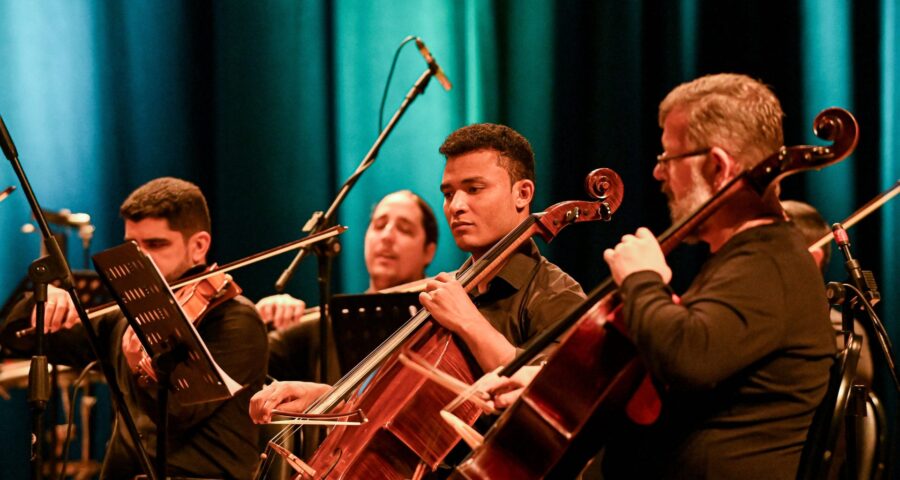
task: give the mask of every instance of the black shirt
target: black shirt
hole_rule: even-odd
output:
[[[182,406],[169,396],[169,419],[168,462],[170,475],[222,478],[251,478],[258,462],[257,429],[248,415],[250,397],[261,388],[266,375],[267,357],[266,330],[253,304],[243,296],[221,303],[204,316],[197,329],[216,363],[235,381],[246,387],[230,399],[191,406]],[[128,409],[134,419],[144,446],[151,458],[155,457],[155,385],[147,387],[139,385],[122,354],[121,339],[128,325],[122,313],[112,313],[93,320],[101,345],[112,363]],[[83,326],[79,324],[72,328],[61,330],[46,337],[45,350],[50,362],[82,368],[94,358]],[[140,464],[124,422],[119,421],[108,446],[101,477],[112,479],[131,478],[141,473]],[[18,304],[0,331],[0,343],[17,352],[25,354],[33,348],[33,335],[16,340],[15,332],[28,326],[33,305],[30,299]]]
[[[624,319],[644,363],[667,390],[663,395],[663,415],[651,428],[624,426],[607,448],[603,465],[607,478],[795,478],[800,455],[815,410],[824,395],[835,350],[834,335],[828,320],[822,277],[796,228],[782,222],[748,229],[732,237],[706,264],[678,304],[672,301],[671,292],[655,272],[636,272],[625,279],[620,289],[624,304]]]
[[[584,301],[585,296],[579,284],[567,274],[543,257],[534,241],[528,241],[511,256],[505,265],[489,283],[487,291],[475,297],[474,301],[480,313],[511,343],[518,348],[533,337],[559,320],[564,313]]]

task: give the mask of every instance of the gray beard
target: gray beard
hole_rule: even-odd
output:
[[[712,186],[708,184],[701,174],[699,166],[694,166],[691,170],[691,180],[694,187],[689,191],[687,195],[676,201],[669,196],[669,203],[670,217],[674,225],[688,217],[713,196],[713,191]]]

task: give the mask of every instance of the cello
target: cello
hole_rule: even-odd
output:
[[[450,393],[406,366],[399,359],[401,352],[414,352],[430,364],[465,382],[474,381],[472,362],[464,353],[457,338],[431,320],[428,312],[422,309],[314,403],[302,414],[292,414],[301,424],[323,424],[325,419],[351,419],[336,425],[306,464],[291,454],[279,443],[299,427],[290,427],[270,441],[258,474],[259,479],[268,473],[270,452],[281,454],[296,471],[295,479],[330,478],[416,478],[436,468],[461,438],[439,418],[438,411],[453,397]],[[518,248],[537,234],[549,242],[565,226],[586,221],[609,220],[621,203],[622,185],[618,175],[610,169],[598,169],[590,173],[585,182],[586,190],[596,201],[571,201],[555,204],[543,212],[530,215],[477,260],[457,273],[457,278],[468,293],[488,282],[502,267]],[[480,414],[481,409],[468,401],[455,412],[471,425]]]
[[[453,477],[462,479],[575,477],[610,435],[608,424],[624,415],[633,422],[643,425],[654,423],[660,412],[661,401],[622,323],[613,319],[621,302],[614,279],[608,278],[592,291],[584,303],[572,309],[563,319],[534,339],[524,353],[501,371],[500,375],[509,377],[551,342],[575,325],[538,374],[523,392],[517,401],[504,412],[472,454],[457,467]],[[751,169],[745,171],[726,184],[694,213],[671,227],[657,238],[664,254],[668,254],[724,204],[742,195],[756,194],[760,200],[785,176],[809,169],[820,169],[844,159],[854,150],[858,139],[858,127],[852,115],[842,109],[830,108],[819,113],[813,123],[816,136],[833,142],[832,146],[803,146],[783,147]]]

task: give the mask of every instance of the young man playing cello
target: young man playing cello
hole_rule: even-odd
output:
[[[530,241],[514,254],[499,273],[473,301],[451,274],[442,273],[430,281],[419,299],[436,321],[462,339],[483,371],[490,371],[512,359],[518,347],[555,320],[558,313],[583,301],[583,293],[576,282],[541,256],[534,241]],[[492,124],[478,124],[461,128],[450,135],[439,149],[447,158],[441,186],[444,197],[444,213],[457,246],[477,259],[528,217],[534,193],[534,155],[526,139],[509,127]],[[277,382],[265,388],[252,398],[250,407],[251,417],[261,424],[270,421],[272,409],[301,411],[330,388],[326,385],[304,382]]]

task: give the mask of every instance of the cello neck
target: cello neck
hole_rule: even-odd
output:
[[[422,308],[335,384],[330,392],[311,405],[305,413],[310,414],[322,414],[328,412],[348,395],[384,361],[395,352],[431,317],[428,311]],[[486,281],[499,270],[512,253],[533,235],[537,222],[538,214],[533,214],[497,243],[484,255],[457,274],[457,278],[468,293],[478,285]]]

